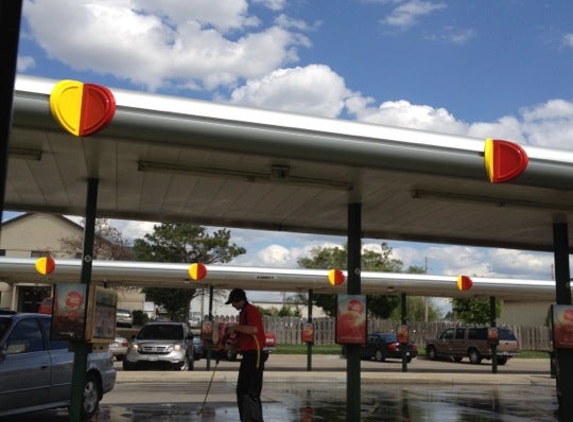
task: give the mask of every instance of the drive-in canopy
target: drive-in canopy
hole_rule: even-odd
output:
[[[62,130],[50,113],[49,96],[57,81],[23,76],[17,76],[4,209],[84,215],[86,203],[86,179],[99,179],[97,215],[113,218],[158,221],[185,221],[206,225],[347,235],[348,203],[361,203],[362,237],[421,241],[553,251],[553,223],[570,221],[573,211],[573,152],[524,146],[530,162],[523,174],[509,183],[493,184],[488,181],[484,164],[484,140],[349,121],[336,120],[113,89],[118,110],[108,126],[100,133],[87,138],[75,137]]]

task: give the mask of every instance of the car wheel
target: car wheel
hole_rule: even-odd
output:
[[[470,349],[472,350],[469,350],[468,355],[471,364],[480,364],[483,358],[482,357],[478,350],[474,349]]]
[[[431,346],[427,348],[427,355],[430,360],[436,360],[437,356],[435,347]]]
[[[385,361],[385,357],[383,351],[379,349],[378,348],[375,352],[374,357],[377,362],[383,362]]]
[[[454,362],[458,363],[462,361],[463,358],[458,356],[454,357],[453,358]]]
[[[193,372],[194,368],[195,359],[193,355],[189,360],[189,366],[188,370]]]
[[[502,366],[506,364],[508,360],[508,358],[503,356],[499,357],[498,355],[497,360],[498,365],[502,365]]]
[[[98,380],[96,376],[92,374],[87,374],[85,387],[84,387],[82,407],[82,416],[84,420],[92,418],[96,413],[98,409],[100,398],[102,395],[102,389]]]
[[[410,363],[412,361],[412,357],[407,357],[406,361],[407,359],[407,363]]]
[[[115,357],[116,361],[123,361],[124,357],[124,355],[116,355]]]
[[[185,371],[189,370],[190,366],[190,360],[188,356],[186,355],[185,354],[183,362],[177,367],[174,369],[181,371]]]
[[[263,362],[266,362],[267,361],[269,357],[269,353],[267,352],[263,352]]]

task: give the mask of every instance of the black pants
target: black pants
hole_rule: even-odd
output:
[[[257,368],[257,358],[258,353],[255,351],[249,351],[243,353],[239,371],[236,393],[240,417],[240,422],[264,422],[262,414],[262,403],[260,398],[262,389],[264,368],[263,353],[260,353],[259,364]]]

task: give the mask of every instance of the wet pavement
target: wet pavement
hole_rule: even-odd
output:
[[[556,421],[557,402],[555,392],[555,380],[550,377],[548,363],[533,361],[523,363],[515,360],[500,368],[497,374],[491,374],[491,365],[466,365],[447,362],[431,362],[420,360],[410,365],[407,373],[402,372],[400,362],[362,362],[361,421],[436,421],[445,422],[528,421],[551,422]],[[215,373],[199,367],[193,372],[182,373],[161,371],[118,372],[118,382],[115,389],[104,397],[98,414],[92,421],[109,422],[176,422],[199,421],[226,422],[239,420],[234,393],[237,363],[222,363]],[[345,363],[332,357],[316,358],[314,372],[303,371],[305,358],[284,357],[280,359],[277,354],[274,364],[267,368],[263,393],[263,409],[266,422],[291,422],[346,421],[346,406]],[[32,414],[2,420],[8,422],[69,421],[66,409]],[[212,375],[214,380],[206,397]]]

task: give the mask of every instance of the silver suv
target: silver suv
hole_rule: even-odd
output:
[[[123,360],[123,370],[131,370],[139,368],[167,368],[184,371],[190,370],[194,370],[194,355],[193,334],[187,324],[182,322],[149,322],[144,325],[133,339]]]
[[[50,340],[51,316],[40,314],[9,313],[5,311],[0,313],[0,417],[31,412],[59,407],[68,407],[70,403],[72,385],[73,353],[68,351],[68,342]],[[88,364],[81,411],[83,419],[88,419],[95,415],[103,395],[113,389],[116,381],[116,372],[113,367],[111,352],[93,352],[88,355]]]

